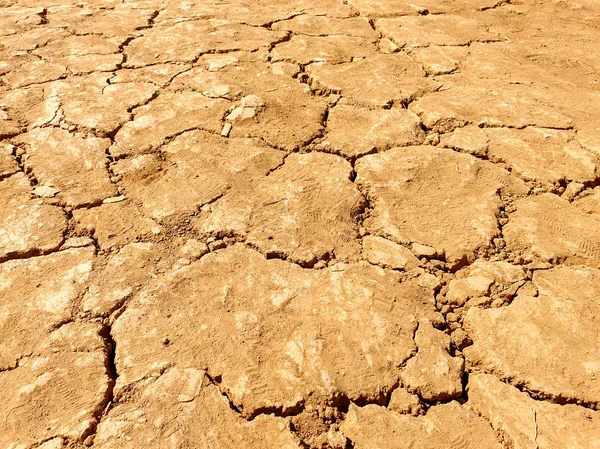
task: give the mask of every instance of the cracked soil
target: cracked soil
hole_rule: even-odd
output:
[[[591,0],[0,0],[0,449],[230,449],[600,449],[600,13],[600,2]]]

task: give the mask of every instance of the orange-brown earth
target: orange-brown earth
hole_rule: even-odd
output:
[[[335,449],[600,449],[600,3],[594,0],[121,0],[0,0],[0,449],[276,448]]]

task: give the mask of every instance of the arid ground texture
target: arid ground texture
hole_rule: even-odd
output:
[[[0,0],[0,449],[600,449],[600,1],[594,0],[45,0]]]

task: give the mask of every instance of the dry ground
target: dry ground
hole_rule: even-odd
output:
[[[228,0],[0,0],[0,449],[121,448],[591,449],[600,447],[600,5],[597,0]]]

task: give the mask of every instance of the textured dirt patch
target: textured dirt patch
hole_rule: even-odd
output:
[[[396,448],[599,449],[600,365],[600,65],[598,58],[600,7],[592,0],[231,0],[0,0],[0,449],[240,448],[361,449]]]

